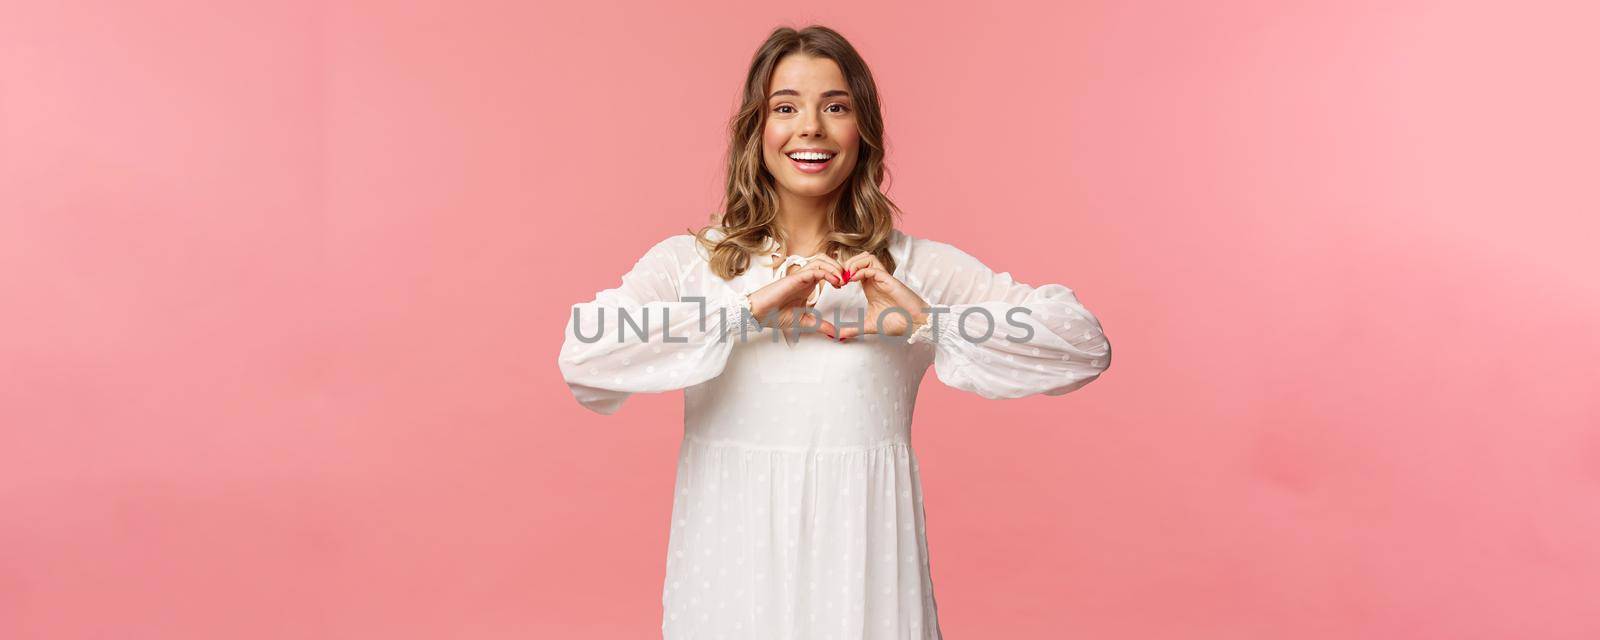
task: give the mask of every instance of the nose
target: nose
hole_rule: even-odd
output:
[[[802,120],[800,131],[800,137],[819,138],[823,136],[823,130],[821,126],[821,117],[812,109]]]

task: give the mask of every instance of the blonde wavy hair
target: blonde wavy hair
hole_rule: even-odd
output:
[[[774,69],[783,57],[796,53],[831,59],[839,66],[853,99],[860,138],[859,159],[851,175],[839,187],[841,192],[827,222],[829,231],[823,241],[822,252],[841,260],[870,251],[891,274],[896,266],[887,249],[896,217],[902,213],[879,187],[888,173],[885,163],[884,127],[876,85],[866,63],[844,37],[828,27],[813,25],[797,30],[785,26],[774,29],[752,58],[743,91],[742,104],[730,122],[725,196],[714,223],[691,233],[708,252],[710,269],[725,281],[745,272],[751,265],[751,256],[760,253],[769,238],[790,246],[777,222],[779,200],[774,177],[763,164],[762,136],[768,112],[766,94]],[[713,229],[722,231],[720,240],[709,236]]]

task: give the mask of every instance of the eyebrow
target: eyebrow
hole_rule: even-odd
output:
[[[827,98],[835,96],[841,96],[850,97],[849,91],[835,89],[826,91],[821,94],[821,98]],[[801,96],[798,91],[791,89],[781,89],[773,92],[769,97],[769,100],[774,97],[784,95]]]

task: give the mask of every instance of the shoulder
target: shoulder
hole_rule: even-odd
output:
[[[687,270],[687,266],[692,264],[694,237],[688,234],[679,234],[660,239],[648,246],[636,260],[633,269],[653,272],[659,277],[675,280],[680,280]]]
[[[913,236],[896,229],[891,237],[890,249],[898,264],[909,270],[915,268],[919,270],[938,269],[945,265],[957,266],[977,261],[974,257],[953,244],[933,239]]]
[[[690,234],[685,233],[666,237],[658,242],[655,248],[676,253],[682,253],[693,249],[697,244],[696,238]]]
[[[888,246],[889,253],[895,262],[895,271],[897,276],[909,269],[910,263],[916,253],[915,248],[922,240],[908,234],[897,227],[891,230]]]
[[[698,241],[693,235],[685,233],[666,237],[656,242],[646,251],[646,255],[661,258],[669,258],[680,263],[686,263],[693,258]]]
[[[646,255],[659,263],[665,263],[679,278],[697,271],[708,271],[711,258],[711,245],[701,242],[697,236],[691,233],[682,233],[666,237],[653,245]],[[714,243],[721,239],[721,232],[714,230],[707,232],[707,240]]]
[[[697,263],[706,263],[711,259],[710,249],[727,236],[722,228],[712,224],[704,229],[705,243],[693,233],[678,234],[664,239],[658,246],[671,251],[679,258],[681,264],[686,265]]]

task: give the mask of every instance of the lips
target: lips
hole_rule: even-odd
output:
[[[802,153],[797,151],[786,155],[797,170],[803,173],[819,173],[823,171],[828,167],[832,160],[837,158],[837,155],[831,152],[823,151],[819,151],[819,153],[828,155],[827,159],[816,159],[816,153],[808,154],[802,154],[811,156],[804,159],[798,159],[793,156]]]

